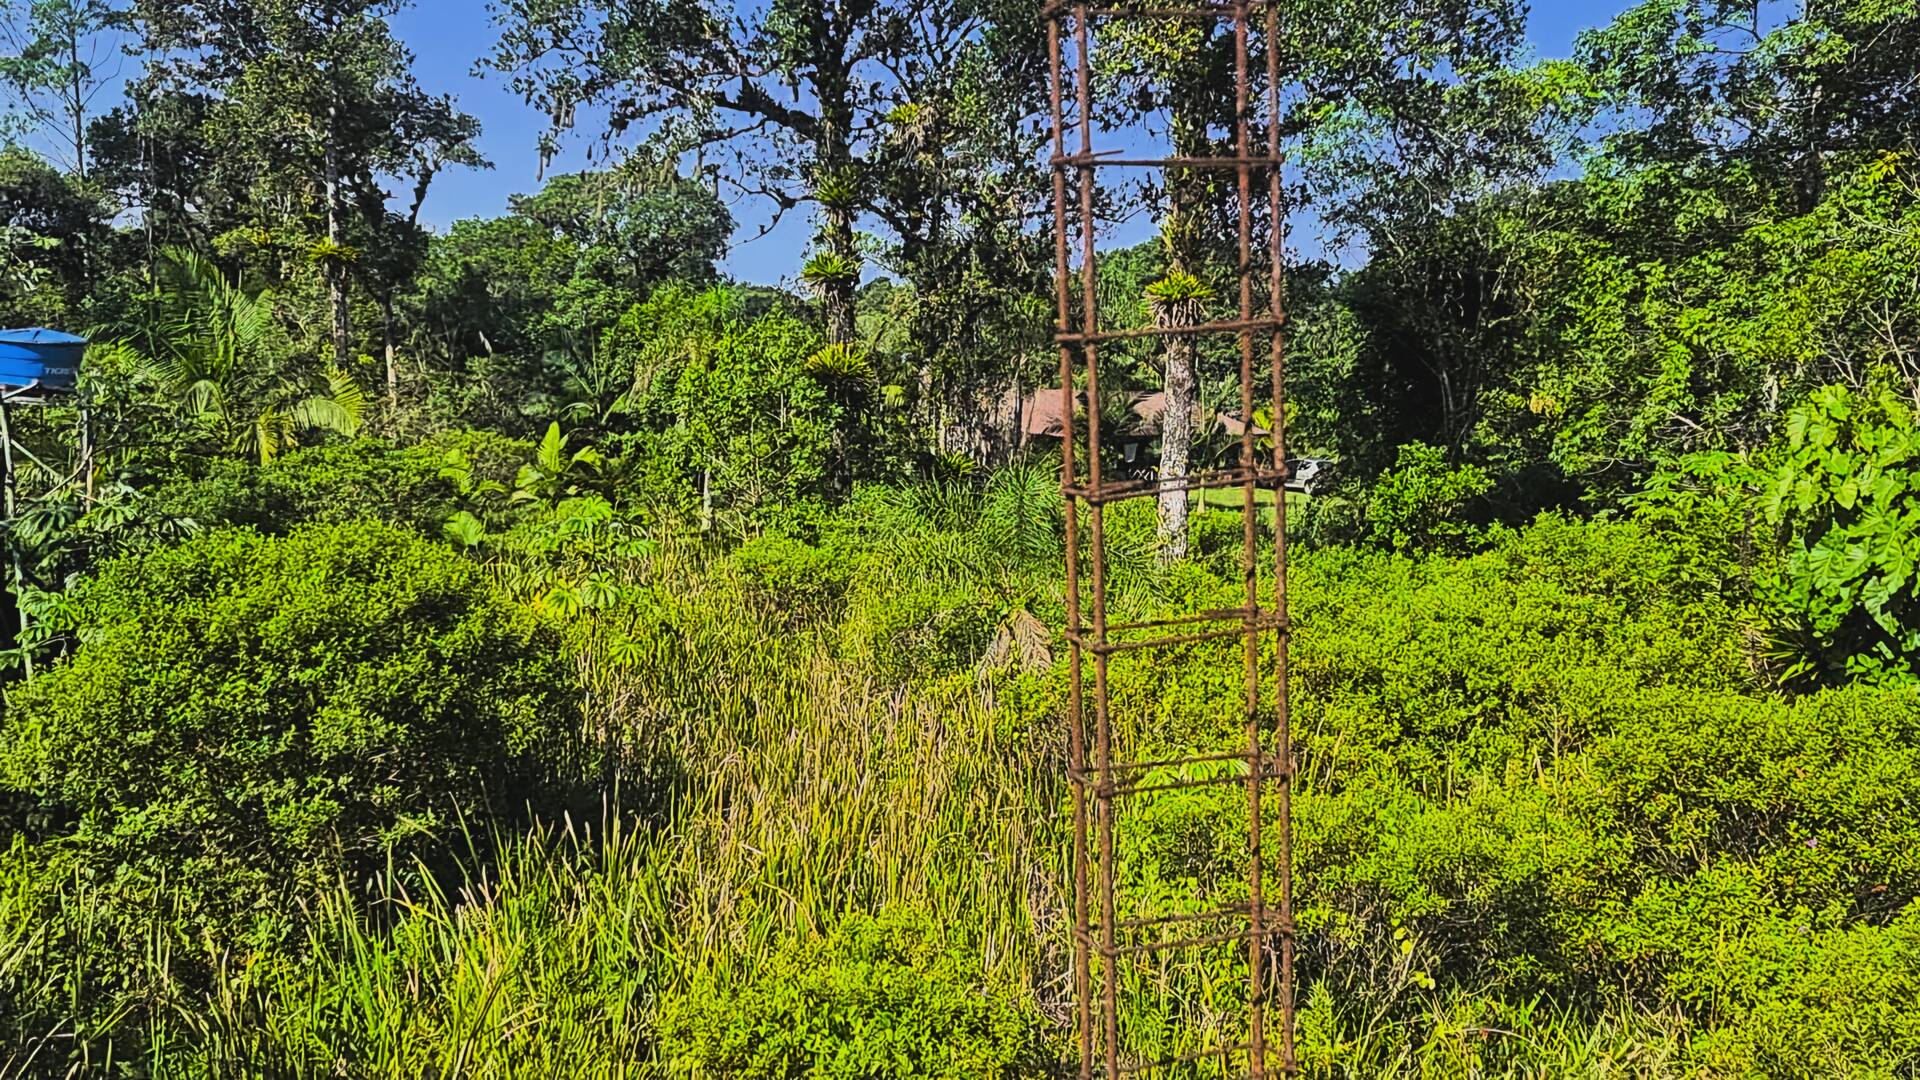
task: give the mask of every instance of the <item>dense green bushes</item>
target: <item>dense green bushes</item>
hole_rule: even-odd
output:
[[[851,571],[850,561],[838,553],[777,534],[758,537],[741,545],[732,555],[751,600],[775,617],[792,625],[819,625],[840,614]]]
[[[1864,1008],[1856,1023],[1812,1022],[1820,1000],[1837,1000],[1849,978],[1808,976],[1809,956],[1857,966],[1856,984],[1896,990],[1920,977],[1905,921],[1920,890],[1910,839],[1919,833],[1920,695],[1858,686],[1791,700],[1768,696],[1751,654],[1753,612],[1730,605],[1688,554],[1642,526],[1547,519],[1468,559],[1410,559],[1345,550],[1310,552],[1295,567],[1294,720],[1303,779],[1296,807],[1303,980],[1329,988],[1340,1025],[1366,1020],[1415,1045],[1446,1024],[1434,1000],[1587,1003],[1586,1024],[1602,1024],[1609,1009],[1658,1010],[1697,1031],[1672,1069],[1828,1076],[1789,1059],[1765,1017],[1791,1015],[1810,1021],[1806,1043],[1828,1067],[1892,1076],[1910,1059],[1913,1030],[1898,1010]],[[1123,810],[1119,830],[1130,917],[1213,908],[1246,895],[1238,875],[1246,796],[1232,787],[1146,796]],[[1128,757],[1230,748],[1239,737],[1237,647],[1192,646],[1151,662],[1115,659],[1110,674]],[[1197,964],[1164,967],[1131,985],[1134,1030],[1179,1048],[1166,1016],[1206,1015],[1205,994],[1243,962],[1225,949]],[[1333,1043],[1312,1050],[1330,1068],[1356,1051]]]
[[[1029,554],[1056,525],[1045,502],[953,488],[863,493],[804,540],[769,535],[729,551],[646,532],[604,499],[574,499],[527,517],[475,553],[529,606],[566,615],[566,649],[586,679],[586,725],[618,747],[622,773],[647,786],[642,827],[610,823],[616,842],[517,845],[460,891],[429,892],[390,928],[331,898],[322,925],[271,962],[215,964],[223,1011],[166,1035],[186,1061],[221,1051],[286,1062],[377,1061],[443,1069],[474,1023],[513,1030],[485,1061],[598,1069],[610,1044],[688,1075],[1033,1076],[1061,1049],[1065,959],[1059,725],[1063,688],[1053,564]],[[1294,565],[1294,714],[1301,768],[1296,814],[1305,1057],[1316,1075],[1382,1075],[1413,1059],[1446,1074],[1903,1075],[1920,1035],[1901,1007],[1920,976],[1914,932],[1920,695],[1860,685],[1790,699],[1773,694],[1727,550],[1678,544],[1657,514],[1646,523],[1544,519],[1523,530],[1489,530],[1476,556],[1413,556],[1337,547],[1299,553]],[[76,660],[18,692],[7,740],[52,716],[52,698],[160,700],[117,674],[133,641],[200,642],[193,665],[317,719],[389,680],[479,709],[419,661],[330,666],[324,657],[399,641],[441,607],[396,583],[341,590],[311,564],[349,565],[374,582],[387,564],[467,598],[480,572],[448,550],[378,526],[302,528],[283,540],[225,533],[116,567],[80,595],[90,621],[126,615],[141,634],[90,633]],[[229,872],[343,821],[365,839],[310,865],[369,864],[417,809],[346,800],[319,826],[266,809],[313,793],[300,757],[255,790],[252,847],[199,773],[179,800],[124,772],[70,769],[88,799],[110,782],[147,810],[140,818],[72,806],[68,835],[13,852],[43,868],[0,904],[0,928],[41,973],[47,956],[104,940],[73,905],[115,917],[83,866],[161,840],[131,881],[191,847],[164,827],[187,808],[220,826],[196,854]],[[1118,826],[1130,918],[1239,900],[1245,793],[1222,786],[1131,799]],[[1215,750],[1240,738],[1240,653],[1231,641],[1112,661],[1115,715],[1128,757]],[[1141,1048],[1179,1053],[1232,1028],[1243,955],[1225,948],[1141,965],[1125,984],[1123,1023]],[[1113,514],[1115,603],[1131,614],[1236,600],[1240,584],[1217,558],[1161,567],[1151,554],[1152,515]],[[491,598],[402,653],[439,657],[472,619],[537,643],[542,634]],[[466,676],[560,694],[563,680],[468,662]],[[446,764],[439,777],[478,807],[440,743],[406,736],[396,752]],[[272,731],[263,719],[188,711],[206,731]],[[539,960],[492,991],[484,970],[512,954]],[[389,710],[368,709],[350,730],[401,736]],[[593,986],[561,980],[569,949],[592,958]],[[38,931],[8,911],[68,912]],[[95,981],[108,1000],[144,983]],[[314,874],[288,887],[333,896]],[[381,1021],[355,1018],[349,990]]]
[[[674,1074],[692,1077],[821,1077],[835,1080],[1034,1077],[1052,1071],[1036,1017],[1004,994],[979,985],[979,958],[946,946],[924,921],[895,914],[877,919],[855,915],[818,941],[792,940],[754,965],[742,986],[701,981],[661,1006],[661,1055]]]
[[[576,727],[570,676],[553,634],[493,596],[479,569],[446,549],[389,526],[359,525],[301,528],[283,539],[230,530],[108,566],[74,598],[82,647],[76,657],[13,692],[0,743],[6,785],[32,795],[41,814],[60,823],[41,850],[138,907],[150,901],[181,921],[184,936],[239,934],[259,947],[277,939],[298,901],[344,872],[351,880],[387,864],[436,853],[465,820],[524,803]]]
[[[299,449],[263,465],[234,460],[211,460],[202,475],[182,477],[154,492],[149,512],[164,518],[188,520],[205,529],[228,525],[252,527],[267,533],[283,533],[303,523],[339,524],[369,518],[437,534],[441,522],[461,504],[459,487],[443,475],[449,453],[467,462],[476,482],[490,480],[503,486],[534,453],[531,444],[477,431],[453,433],[400,449],[374,438]]]
[[[1046,22],[1011,4],[914,27],[914,4],[744,4],[733,21],[596,1],[504,3],[489,67],[565,129],[597,116],[618,164],[552,180],[499,217],[428,229],[447,170],[479,166],[478,124],[419,78],[387,23],[408,1],[6,4],[18,56],[0,67],[27,115],[93,76],[55,63],[127,44],[142,68],[72,132],[72,176],[17,150],[0,155],[0,308],[95,337],[77,392],[10,415],[8,652],[0,720],[0,1077],[1029,1076],[1071,1051],[1059,462],[1027,459],[1028,393],[1054,379],[1046,221],[1032,215]],[[1530,56],[1522,1],[1278,2],[1290,79],[1285,114],[1295,225],[1326,227],[1339,265],[1274,258],[1288,401],[1242,402],[1231,343],[1197,344],[1195,461],[1226,465],[1238,425],[1256,450],[1337,459],[1316,497],[1290,500],[1299,972],[1308,1076],[1920,1076],[1920,423],[1920,188],[1917,0],[1637,0],[1549,62]],[[1122,760],[1215,754],[1147,779],[1224,781],[1137,794],[1117,814],[1126,932],[1244,900],[1243,664],[1282,665],[1218,641],[1099,656]],[[1127,406],[1180,371],[1177,321],[1227,318],[1229,303],[1156,311],[1148,281],[1228,282],[1234,258],[1201,238],[1236,199],[1176,175],[1170,188],[1106,188],[1102,219],[1161,217],[1159,238],[1101,250],[1077,306],[1107,341],[1084,407],[1139,435]],[[1246,604],[1240,540],[1274,527],[1203,497],[1181,536],[1163,536],[1151,500],[1087,509],[1115,625]],[[1121,1021],[1128,1054],[1197,1053],[1181,1080],[1229,1074],[1200,1047],[1240,1038],[1241,942],[1209,951],[1126,954]],[[1171,42],[1111,33],[1092,46],[1122,122],[1167,107],[1175,143],[1218,135],[1231,27],[1213,22]],[[722,283],[727,188],[816,213],[795,288]],[[592,765],[605,803],[587,818],[518,812]],[[683,135],[727,141],[740,155],[654,154]],[[1162,440],[1116,469],[1183,457]]]
[[[1461,775],[1453,792],[1427,791],[1404,776],[1376,768],[1339,791],[1314,791],[1301,800],[1302,895],[1330,950],[1314,963],[1332,978],[1381,960],[1368,952],[1405,944],[1416,969],[1451,987],[1590,999],[1625,986],[1638,998],[1679,1005],[1704,1026],[1735,1024],[1794,990],[1777,969],[1782,941],[1819,949],[1836,935],[1870,933],[1907,908],[1920,886],[1914,856],[1902,846],[1917,828],[1914,729],[1920,722],[1920,700],[1908,694],[1863,690],[1835,692],[1795,704],[1667,690],[1617,692],[1599,707],[1606,731],[1588,747],[1495,775]]]

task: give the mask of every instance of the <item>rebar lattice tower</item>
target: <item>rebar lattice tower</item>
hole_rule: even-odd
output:
[[[1073,971],[1080,1078],[1154,1075],[1263,1077],[1295,1074],[1290,798],[1293,769],[1287,694],[1287,585],[1283,351],[1284,255],[1277,12],[1261,0],[1179,7],[1107,7],[1050,0],[1045,10],[1049,43],[1053,195],[1065,517],[1067,633],[1070,667],[1068,752],[1073,821]],[[1103,328],[1097,300],[1096,173],[1109,167],[1224,171],[1232,175],[1237,206],[1237,317],[1150,328]],[[1240,430],[1237,465],[1166,478],[1109,477],[1101,456],[1100,353],[1103,343],[1173,335],[1232,336],[1238,343]],[[1230,156],[1140,157],[1094,147],[1097,114],[1091,62],[1100,30],[1120,20],[1228,20],[1232,28],[1234,98]],[[1239,491],[1244,601],[1238,605],[1131,622],[1109,619],[1106,512],[1119,501],[1210,489]],[[1245,789],[1246,860],[1226,902],[1128,896],[1115,836],[1124,840],[1128,807],[1151,793],[1204,787]],[[1138,752],[1140,716],[1116,725],[1109,675],[1119,658],[1173,657],[1201,642],[1234,638],[1244,641],[1244,718],[1231,748],[1156,759]],[[1207,1023],[1192,1025],[1191,1007],[1176,1003],[1174,1048],[1127,1030],[1121,1018],[1122,984],[1141,985],[1127,965],[1168,962],[1167,957],[1222,949],[1246,967],[1244,999],[1206,1006]],[[1257,45],[1265,72],[1250,72],[1249,57]],[[1083,379],[1085,410],[1077,411],[1076,375]],[[1271,512],[1270,540],[1262,541],[1262,517]],[[1271,580],[1262,583],[1262,563],[1271,554]],[[1272,431],[1260,432],[1255,420],[1264,411]],[[1264,349],[1266,378],[1255,375]]]

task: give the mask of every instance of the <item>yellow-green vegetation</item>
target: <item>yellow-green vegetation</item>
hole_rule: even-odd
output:
[[[1065,839],[1057,595],[1044,551],[1058,505],[1005,498],[1020,476],[985,490],[865,491],[808,541],[768,537],[734,551],[633,531],[592,498],[534,514],[492,562],[503,598],[541,624],[521,660],[563,659],[586,697],[580,725],[546,776],[599,782],[593,796],[523,826],[512,813],[437,830],[460,853],[453,863],[346,868],[331,889],[283,881],[284,935],[269,942],[220,939],[192,890],[142,908],[143,879],[102,868],[88,832],[16,839],[8,853],[0,973],[16,1069],[137,1061],[160,1075],[1041,1076],[1067,1047]],[[1652,525],[1544,520],[1461,559],[1324,548],[1296,561],[1296,694],[1302,785],[1298,813],[1305,1058],[1315,1075],[1893,1075],[1920,1050],[1920,1029],[1900,1003],[1920,992],[1920,926],[1913,917],[1920,696],[1908,689],[1844,688],[1785,701],[1764,689],[1751,666],[1753,610],[1725,600]],[[1236,889],[1242,797],[1199,789],[1141,799],[1120,857],[1130,894],[1216,903]],[[1144,754],[1205,747],[1234,733],[1238,650],[1196,645],[1153,663],[1115,664],[1116,709],[1129,745]],[[1232,1015],[1205,1008],[1240,961],[1223,950],[1140,971],[1128,986],[1126,1022],[1143,1044],[1177,1048]],[[85,756],[9,781],[48,811],[132,826],[148,816],[119,791],[65,795]],[[1160,566],[1149,550],[1118,568],[1123,606],[1157,611],[1176,588],[1234,592],[1231,567]],[[404,567],[410,546],[377,526],[298,530],[288,542],[361,552],[377,566]],[[82,719],[77,663],[33,684],[38,730]],[[231,615],[225,626],[304,626],[300,592]],[[205,750],[161,737],[145,772],[163,789]],[[160,605],[100,633],[148,635],[182,617]],[[173,563],[214,566],[244,535],[167,554]],[[116,567],[89,594],[107,611],[135,579]],[[82,646],[99,678],[136,660]],[[344,831],[279,848],[325,856]],[[268,562],[250,572],[326,578],[323,570]],[[338,668],[360,686],[380,671],[367,657]],[[295,722],[288,738],[316,745],[321,728]],[[1151,512],[1115,527],[1152,535]]]

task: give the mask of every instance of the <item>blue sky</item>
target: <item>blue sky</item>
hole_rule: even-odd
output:
[[[536,141],[546,121],[520,102],[498,74],[473,75],[474,63],[491,48],[495,33],[484,0],[422,0],[395,19],[395,32],[417,53],[419,78],[430,91],[453,93],[462,107],[482,121],[482,151],[496,166],[491,171],[456,171],[438,178],[424,209],[425,220],[440,228],[459,218],[499,214],[509,195],[538,187]],[[804,215],[792,214],[768,236],[736,246],[725,263],[727,271],[744,280],[770,282],[796,274],[808,231]],[[1628,0],[1593,0],[1588,3],[1544,0],[1533,5],[1529,36],[1541,57],[1566,57],[1579,30],[1604,23],[1629,5]],[[767,216],[767,207],[745,202],[732,208],[745,240]],[[584,166],[586,136],[572,138],[556,167],[563,171]]]

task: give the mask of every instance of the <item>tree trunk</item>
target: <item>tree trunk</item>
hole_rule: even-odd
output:
[[[394,307],[391,289],[382,298],[383,339],[389,423],[391,424],[398,409],[399,383],[397,364],[397,351],[394,332],[395,328]]]
[[[815,153],[816,185],[829,184],[841,189],[851,182],[852,73],[845,57],[845,33],[829,32],[822,44],[816,87],[819,97],[819,137]],[[850,345],[855,343],[855,292],[859,284],[857,270],[851,278],[837,273],[819,282],[827,344]],[[854,210],[843,191],[836,191],[831,199],[823,200],[817,241],[822,253],[834,256],[843,266],[858,267],[859,260],[854,231]],[[837,27],[822,28],[835,32]]]
[[[1197,373],[1197,342],[1192,336],[1176,335],[1163,338],[1163,398],[1158,476],[1163,486],[1159,496],[1159,532],[1162,562],[1171,564],[1185,557],[1188,547],[1189,491],[1163,489],[1168,482],[1188,475],[1198,400]],[[1168,280],[1193,277],[1191,268],[1201,264],[1198,208],[1205,196],[1196,177],[1188,170],[1176,170],[1169,174],[1168,187],[1171,204],[1162,226],[1162,241],[1167,253]],[[1196,325],[1203,318],[1203,302],[1198,296],[1182,297],[1174,294],[1151,302],[1155,323],[1165,330]],[[1187,123],[1176,123],[1175,150],[1186,157],[1204,153],[1204,130]]]
[[[1161,422],[1161,449],[1158,476],[1163,483],[1188,475],[1194,431],[1194,417],[1197,405],[1197,384],[1194,339],[1185,335],[1165,338],[1164,407]],[[1172,563],[1185,557],[1188,544],[1188,491],[1182,490],[1161,490],[1159,497],[1159,531],[1162,561]],[[1162,325],[1186,325],[1192,322],[1186,317],[1188,305],[1168,306],[1169,317]]]
[[[855,343],[855,291],[858,279],[835,277],[822,282],[822,299],[827,344],[851,345]],[[823,250],[851,261],[857,260],[851,214],[843,209],[830,209],[824,213],[825,223],[822,232]]]
[[[340,199],[341,177],[336,135],[337,135],[338,104],[329,104],[327,131],[323,159],[329,259],[325,269],[328,280],[332,320],[331,336],[335,363],[344,369],[348,364],[351,347],[351,332],[347,268],[344,261],[341,240]]]
[[[67,42],[69,50],[70,78],[68,89],[70,97],[67,107],[71,124],[76,176],[84,183],[88,176],[86,132],[86,91],[78,52],[80,29],[77,20],[69,29]]]
[[[1161,450],[1158,475],[1163,484],[1188,474],[1198,400],[1197,375],[1197,342],[1192,336],[1170,336],[1164,339],[1164,409],[1161,422]],[[1193,169],[1172,169],[1166,176],[1169,205],[1160,229],[1169,277],[1189,277],[1204,265],[1205,208],[1209,197],[1205,176]],[[1188,549],[1189,492],[1185,489],[1161,492],[1159,498],[1159,528],[1162,561],[1169,564],[1185,557]],[[1176,156],[1195,157],[1211,153],[1205,116],[1196,114],[1199,99],[1182,92],[1172,104],[1170,139]],[[1153,306],[1156,323],[1169,328],[1195,325],[1203,319],[1204,305],[1200,297],[1169,297]]]

